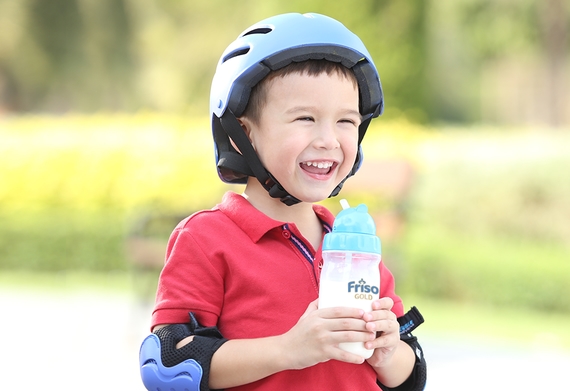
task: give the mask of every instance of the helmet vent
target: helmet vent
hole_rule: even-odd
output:
[[[241,48],[233,51],[229,53],[223,58],[222,62],[225,62],[235,57],[236,57],[247,54],[248,53],[250,49],[249,47],[244,47],[246,48]]]
[[[265,34],[269,33],[274,30],[273,29],[269,27],[259,27],[246,32],[243,35],[242,33],[242,37],[255,34]]]

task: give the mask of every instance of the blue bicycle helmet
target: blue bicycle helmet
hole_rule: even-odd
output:
[[[383,93],[378,73],[370,55],[361,40],[337,20],[318,14],[306,14],[290,13],[272,17],[255,24],[240,34],[236,40],[227,47],[220,59],[211,85],[210,107],[217,168],[219,177],[226,183],[246,183],[249,176],[255,176],[266,189],[272,197],[279,198],[288,206],[300,201],[289,194],[263,166],[237,120],[243,113],[249,100],[251,89],[271,72],[295,62],[310,60],[326,60],[340,63],[354,72],[359,86],[359,108],[363,121],[359,128],[359,145],[363,138],[371,119],[380,115],[383,110]],[[347,177],[340,183],[330,196],[334,196],[338,194],[345,180],[357,171],[362,162],[362,152],[360,146],[353,168]],[[240,155],[232,145],[230,138],[242,153]]]

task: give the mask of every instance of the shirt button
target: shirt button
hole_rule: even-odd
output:
[[[282,234],[284,238],[289,239],[291,237],[291,233],[287,230],[286,229],[282,231]]]

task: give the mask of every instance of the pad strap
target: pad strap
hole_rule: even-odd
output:
[[[424,318],[419,311],[414,305],[407,313],[397,319],[400,325],[400,335],[410,333],[414,330],[421,324],[424,322]]]

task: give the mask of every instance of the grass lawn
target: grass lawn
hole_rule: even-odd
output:
[[[55,293],[78,290],[97,291],[107,293],[128,294],[132,286],[132,281],[131,276],[128,272],[106,273],[100,273],[89,271],[76,271],[35,273],[27,271],[10,271],[2,270],[0,273],[0,288],[5,289],[25,289],[33,292],[38,291],[42,292]]]
[[[444,338],[453,337],[459,338],[464,337],[475,340],[480,340],[485,343],[514,344],[521,347],[530,348],[562,349],[570,353],[570,314],[552,313],[539,312],[526,309],[488,306],[471,303],[461,303],[423,298],[403,298],[406,306],[416,305],[425,318],[425,322],[417,332]]]

